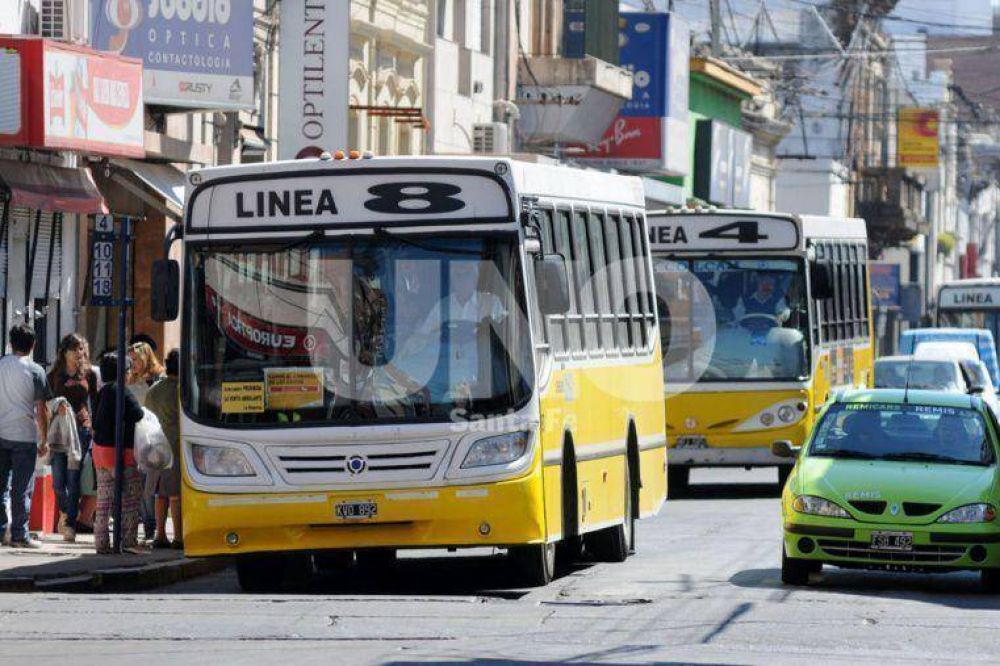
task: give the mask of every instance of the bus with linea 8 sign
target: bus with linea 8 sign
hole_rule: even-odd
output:
[[[792,466],[770,453],[770,443],[783,439],[801,446],[817,411],[834,388],[867,385],[873,361],[865,225],[863,220],[732,211],[708,212],[649,212],[649,222],[664,364],[667,431],[670,442],[669,486],[677,491],[687,486],[692,466],[779,466],[779,482],[783,484]]]
[[[636,178],[502,159],[472,157],[311,160],[207,169],[191,174],[183,227],[184,276],[166,259],[154,268],[154,309],[161,320],[180,315],[184,544],[191,556],[235,555],[240,583],[246,590],[264,590],[315,567],[391,567],[399,548],[504,547],[526,583],[543,585],[553,577],[557,544],[565,558],[586,550],[604,560],[621,561],[633,551],[634,519],[657,513],[666,496],[662,369],[642,186]],[[183,282],[180,304],[174,286]]]

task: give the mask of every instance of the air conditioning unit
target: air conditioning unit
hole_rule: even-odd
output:
[[[89,41],[88,20],[88,0],[41,0],[39,27],[39,33],[41,37],[78,44],[84,44]]]
[[[494,155],[509,153],[508,132],[507,124],[496,122],[489,123],[478,123],[473,125],[473,152],[479,154],[489,154]]]

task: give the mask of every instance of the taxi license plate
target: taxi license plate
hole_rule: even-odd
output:
[[[875,531],[871,533],[871,549],[881,551],[912,551],[913,547],[913,536],[912,532],[881,531]]]
[[[377,517],[377,504],[373,501],[346,501],[335,504],[335,515],[338,519],[353,520],[357,520],[372,519]]]
[[[676,448],[693,449],[702,449],[707,448],[707,442],[705,437],[701,436],[678,436],[677,441]]]

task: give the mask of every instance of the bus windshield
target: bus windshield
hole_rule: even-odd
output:
[[[185,408],[195,419],[222,424],[272,425],[419,420],[445,420],[499,414],[521,406],[530,396],[532,371],[529,332],[523,312],[523,289],[515,239],[484,238],[412,237],[379,234],[372,238],[330,239],[309,243],[245,247],[189,246],[183,399]]]
[[[802,261],[795,259],[746,258],[732,259],[711,258],[686,260],[672,258],[655,260],[654,270],[661,314],[661,333],[664,351],[664,369],[666,382],[720,382],[738,380],[801,380],[808,376],[808,311]]]
[[[906,404],[848,403],[832,405],[824,416],[808,449],[808,455],[814,457],[892,460],[950,464],[991,465],[996,458],[981,415],[972,409]]]

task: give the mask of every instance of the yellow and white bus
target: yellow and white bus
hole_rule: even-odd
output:
[[[792,468],[769,452],[772,441],[787,440],[798,446],[803,442],[820,407],[835,388],[866,385],[873,363],[866,233],[864,220],[732,211],[705,212],[651,212],[648,216],[663,344],[667,427],[670,444],[670,488],[677,491],[687,486],[691,467],[707,466],[755,467],[778,466],[780,484]]]
[[[183,278],[177,264],[164,259],[154,267],[154,307],[160,320],[180,314],[184,541],[187,554],[235,556],[242,588],[260,591],[319,565],[376,567],[392,564],[398,548],[505,547],[529,584],[545,584],[553,575],[557,551],[571,557],[585,547],[600,560],[623,561],[634,547],[634,519],[657,513],[666,495],[666,443],[662,405],[662,369],[641,183],[634,178],[501,158],[410,158],[324,159],[205,169],[190,175],[183,231]]]

